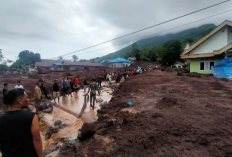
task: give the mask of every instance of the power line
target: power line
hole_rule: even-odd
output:
[[[110,42],[124,37],[140,32],[154,27],[170,22],[186,16],[202,11],[216,6],[230,1],[231,0],[227,0],[222,2],[206,7],[202,9],[200,9],[196,11],[189,13],[186,14],[172,19],[156,24],[145,28],[139,30],[134,32],[123,35],[112,39],[101,43],[90,46],[76,51],[72,52],[62,55],[61,56],[64,56],[78,52],[94,47]],[[55,58],[52,59],[55,59],[59,57],[61,57],[59,56]]]
[[[117,44],[107,47],[106,47],[99,49],[83,53],[77,54],[78,56],[81,55],[94,52],[109,48],[116,46],[121,45],[128,43],[132,43],[131,42],[140,40],[145,39],[148,37],[153,37],[155,35],[169,31],[175,29],[188,25],[198,22],[214,17],[219,15],[227,13],[232,11],[232,10],[228,10],[228,11],[223,12],[210,16],[194,21],[189,23],[185,24],[175,27],[169,29],[156,33],[146,36],[145,36],[141,38],[139,38],[129,41]],[[62,55],[65,56],[67,55]]]

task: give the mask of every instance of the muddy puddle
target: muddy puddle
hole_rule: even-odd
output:
[[[95,103],[95,109],[90,108],[90,102],[88,102],[86,108],[83,113],[81,117],[79,117],[79,113],[80,113],[84,103],[84,97],[83,95],[85,94],[84,90],[80,90],[77,94],[73,94],[73,97],[69,96],[63,97],[60,98],[60,102],[58,104],[57,99],[53,111],[53,113],[49,114],[44,114],[42,115],[44,123],[42,124],[41,125],[41,134],[43,142],[43,149],[45,149],[52,145],[53,143],[58,142],[59,142],[61,138],[67,138],[76,139],[78,134],[78,131],[82,126],[84,122],[93,122],[97,120],[97,111],[100,107],[100,104],[104,102],[108,102],[110,101],[112,97],[111,93],[112,93],[111,89],[107,87],[103,87],[101,91],[101,95],[96,97],[96,99],[102,99],[102,102]],[[45,135],[47,131],[50,126],[54,126],[54,122],[57,120],[61,120],[64,125],[64,123],[68,125],[66,128],[58,130],[58,133],[53,134],[49,140],[45,140]],[[46,156],[52,157],[57,155],[58,151],[56,151]]]

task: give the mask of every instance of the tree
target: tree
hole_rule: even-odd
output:
[[[63,60],[63,56],[59,56],[59,60]]]
[[[126,59],[130,57],[131,57],[131,53],[127,53],[123,55],[123,58],[127,58]]]
[[[79,59],[77,55],[73,55],[72,57],[74,62],[77,62],[78,58]]]
[[[138,48],[136,43],[134,43],[133,45],[132,43],[131,54],[133,57],[136,57],[136,60],[139,61],[140,61],[140,50]]]
[[[11,66],[11,68],[22,68],[28,65],[35,64],[35,62],[39,62],[41,59],[41,58],[39,53],[35,53],[28,50],[23,50],[25,51],[21,51],[18,56],[19,57]],[[10,60],[9,60],[8,63],[12,61]]]
[[[170,66],[176,62],[176,61],[180,61],[181,59],[180,57],[182,50],[181,42],[177,40],[172,40],[170,41],[169,41],[165,43],[164,42],[163,48],[163,52],[161,54],[161,61],[162,65],[169,66]]]
[[[79,62],[85,62],[87,60],[83,59],[80,59]]]

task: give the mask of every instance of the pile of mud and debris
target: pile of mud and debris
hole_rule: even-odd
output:
[[[228,157],[232,155],[232,132],[231,128],[232,122],[232,115],[231,94],[232,82],[216,79],[211,76],[192,77],[184,76],[180,77],[176,75],[176,72],[166,72],[155,70],[151,70],[142,75],[128,78],[119,88],[112,98],[111,102],[106,105],[98,111],[98,118],[97,122],[90,124],[85,123],[80,131],[79,138],[81,142],[77,153],[63,152],[60,156],[62,157],[93,156],[97,157],[106,156],[116,157],[121,156],[125,156],[142,157],[140,156],[155,157],[199,156],[210,157]],[[127,106],[130,101],[134,104],[131,106]]]

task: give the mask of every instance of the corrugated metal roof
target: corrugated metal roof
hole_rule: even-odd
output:
[[[98,63],[102,64],[108,62],[106,61],[108,60],[103,60]]]
[[[40,67],[50,67],[54,64],[52,63],[39,62],[35,62],[35,66]]]
[[[117,58],[113,60],[108,63],[134,63],[124,58]]]
[[[65,61],[66,65],[70,65],[83,66],[97,67],[104,67],[104,65],[97,63],[93,63],[79,62],[66,62]]]
[[[54,65],[63,66],[65,64],[61,63],[54,63]]]

